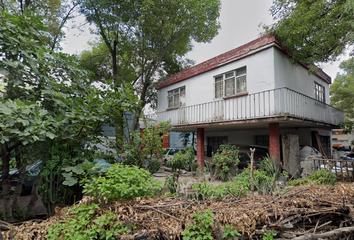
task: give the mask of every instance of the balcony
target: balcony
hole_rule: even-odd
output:
[[[158,112],[158,122],[171,120],[171,125],[176,126],[223,122],[248,120],[275,117],[293,117],[305,120],[333,125],[337,125],[344,121],[344,113],[338,109],[300,93],[287,88],[276,89],[260,92],[244,96],[194,105],[183,107],[177,109]]]

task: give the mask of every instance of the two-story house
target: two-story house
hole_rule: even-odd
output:
[[[332,79],[322,71],[311,75],[308,67],[300,64],[295,65],[280,43],[274,36],[266,35],[244,45],[203,62],[167,78],[158,84],[158,122],[171,120],[173,131],[197,131],[197,157],[199,166],[204,166],[204,153],[210,154],[210,150],[215,150],[224,140],[237,145],[261,145],[269,147],[270,154],[279,161],[283,158],[282,154],[286,149],[282,150],[282,136],[295,136],[296,145],[318,145],[330,158],[331,152],[331,129],[344,120],[343,112],[329,105],[329,85]]]

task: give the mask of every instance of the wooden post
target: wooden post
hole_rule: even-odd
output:
[[[251,156],[251,166],[250,173],[251,177],[250,175],[251,179],[251,187],[252,197],[254,194],[254,181],[253,170],[254,156],[255,148],[250,148]]]

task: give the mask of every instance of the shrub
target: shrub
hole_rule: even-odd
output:
[[[210,183],[206,182],[199,182],[201,183],[193,184],[192,189],[197,190],[198,190],[198,195],[199,195],[205,199],[209,199],[214,193],[214,185]]]
[[[188,164],[194,160],[194,151],[192,147],[190,147],[187,151],[183,150],[179,151],[180,152],[175,153],[173,159],[171,156],[168,160],[167,165],[171,167],[173,173],[172,177],[168,176],[166,176],[165,182],[165,186],[168,187],[171,193],[178,193],[179,191],[180,185],[184,183],[179,183],[179,178],[182,173],[182,169],[185,169]]]
[[[295,179],[288,182],[287,182],[286,186],[289,187],[294,186],[307,185],[309,183],[307,179],[298,178],[300,179]]]
[[[201,240],[208,239],[212,240],[214,239],[212,235],[213,230],[212,228],[214,225],[214,215],[211,211],[207,209],[204,214],[202,214],[198,211],[197,213],[192,215],[193,221],[194,219],[195,223],[191,223],[187,229],[182,233],[183,237],[183,240]]]
[[[326,184],[334,185],[336,182],[336,175],[333,173],[324,169],[316,171],[315,171],[308,176],[308,180],[309,179],[317,185]]]
[[[230,169],[235,168],[236,168],[239,162],[238,155],[238,150],[235,146],[228,143],[223,143],[219,148],[215,154],[213,152],[213,155],[211,165],[213,167],[215,167],[215,173],[221,180],[225,181],[229,179],[230,179]]]
[[[86,194],[92,194],[94,197],[106,202],[108,201],[123,200],[131,199],[136,197],[145,196],[153,196],[156,192],[162,190],[162,184],[159,180],[154,180],[149,172],[136,166],[131,166],[120,164],[114,164],[112,167],[108,168],[107,173],[103,176],[94,177],[91,181],[87,180],[86,179],[83,192]]]
[[[262,170],[255,170],[253,171],[254,177],[254,185],[256,189],[257,190],[261,193],[269,194],[274,188],[275,184],[275,179],[271,177],[267,176],[267,172]],[[243,172],[237,175],[234,180],[237,184],[244,187],[245,189],[250,190],[251,188],[250,168],[247,168],[243,170]]]
[[[124,226],[118,221],[118,217],[111,212],[108,212],[97,217],[96,214],[97,209],[99,209],[99,205],[92,203],[90,204],[82,204],[74,207],[68,212],[70,216],[64,219],[64,222],[58,222],[52,225],[48,230],[46,237],[48,239],[84,240],[87,239],[116,239],[116,237],[128,232],[129,232],[128,228]]]
[[[192,189],[198,190],[198,193],[199,197],[203,197],[204,199],[208,199],[211,197],[218,199],[231,195],[237,197],[240,195],[241,189],[242,189],[241,197],[246,196],[249,191],[247,188],[243,188],[241,185],[234,181],[230,181],[219,185],[215,187],[211,183],[205,182],[198,183],[193,185]]]

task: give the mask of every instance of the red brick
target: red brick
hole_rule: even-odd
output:
[[[204,128],[197,128],[197,161],[199,168],[204,169]]]
[[[279,127],[279,123],[270,123],[269,126],[269,141],[270,155],[277,160],[277,161],[280,165],[280,142]]]

